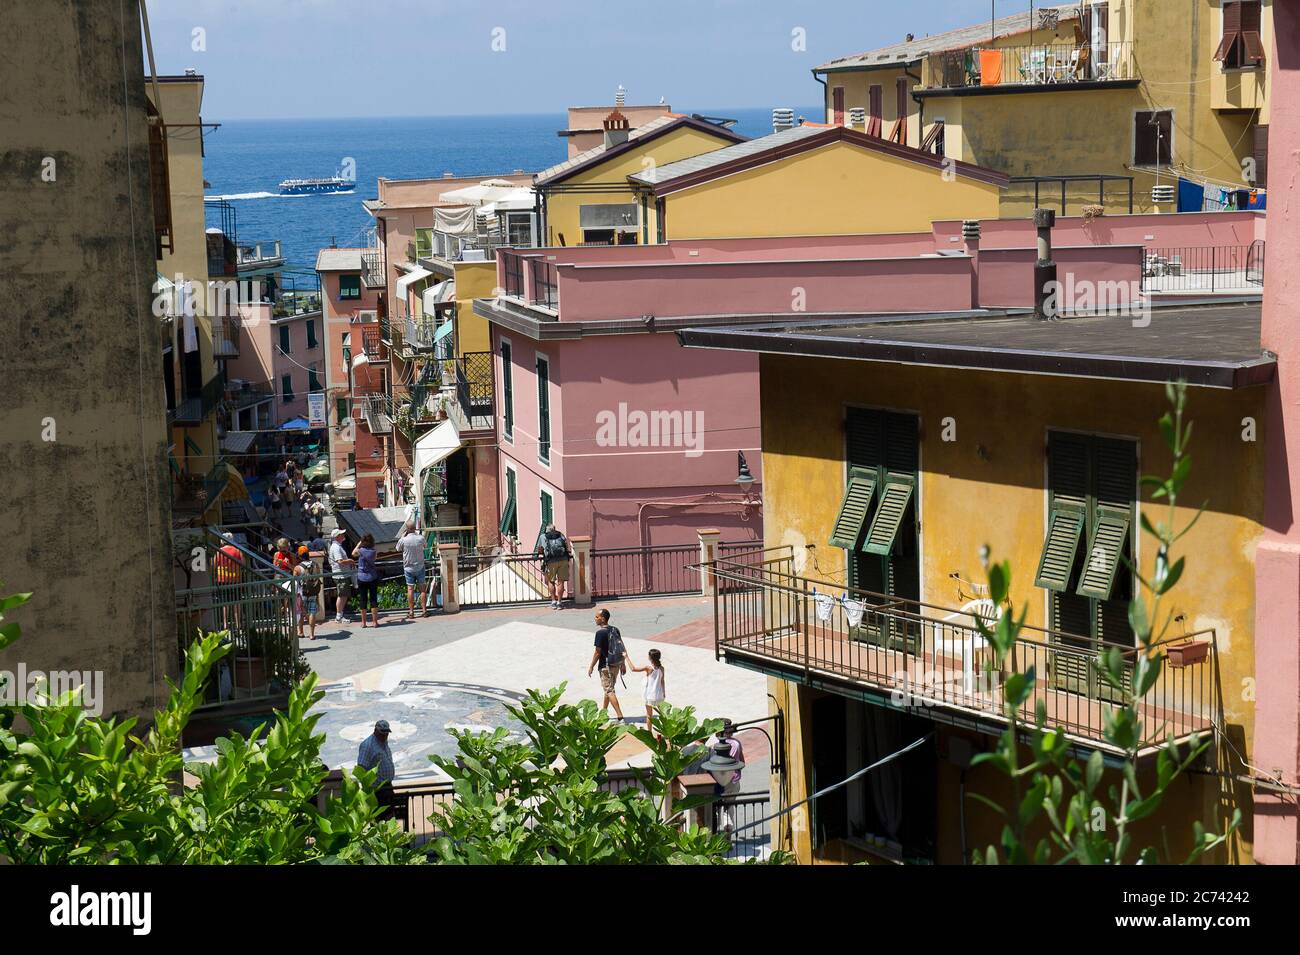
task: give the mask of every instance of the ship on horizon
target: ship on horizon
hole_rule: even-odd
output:
[[[355,189],[355,182],[341,177],[331,177],[329,178],[310,178],[286,179],[279,184],[280,195],[330,194],[351,191]]]

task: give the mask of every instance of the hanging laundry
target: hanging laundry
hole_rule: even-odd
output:
[[[866,606],[864,602],[845,597],[841,597],[841,604],[848,618],[850,626],[856,628],[861,621]]]
[[[184,352],[191,353],[198,349],[197,333],[192,283],[187,281],[178,286],[179,304],[183,316],[184,344]]]
[[[816,618],[820,621],[825,622],[830,621],[835,603],[835,599],[828,594],[819,593],[814,589],[813,596],[815,607]]]
[[[1205,199],[1205,188],[1204,184],[1194,182],[1188,179],[1180,178],[1178,182],[1177,207],[1177,212],[1199,212],[1203,210]]]

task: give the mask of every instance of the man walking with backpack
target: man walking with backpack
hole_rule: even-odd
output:
[[[555,528],[554,524],[548,524],[538,545],[536,555],[540,557],[543,563],[544,578],[550,591],[552,609],[559,609],[564,596],[565,585],[568,580],[571,555],[568,542],[564,535]]]
[[[606,713],[611,703],[619,720],[624,719],[616,692],[616,681],[622,669],[626,655],[625,647],[619,629],[609,624],[610,612],[602,608],[595,614],[595,621],[598,626],[595,636],[593,655],[589,664],[588,675],[598,666],[603,694],[602,711]]]

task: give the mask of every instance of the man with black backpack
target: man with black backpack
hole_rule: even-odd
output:
[[[598,628],[595,635],[594,650],[588,669],[588,678],[598,665],[603,694],[602,711],[607,711],[611,703],[619,720],[624,719],[616,692],[616,681],[624,665],[626,654],[624,643],[618,628],[610,625],[609,621],[610,617],[609,611],[602,608],[596,612],[595,618]]]
[[[567,538],[552,524],[547,524],[538,545],[536,556],[540,557],[543,563],[544,578],[550,591],[552,609],[560,609],[564,594],[565,585],[568,580],[571,555]]]

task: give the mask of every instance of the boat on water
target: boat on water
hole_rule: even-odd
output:
[[[328,194],[354,190],[355,185],[353,181],[339,177],[318,178],[288,179],[279,183],[280,195]]]

